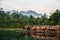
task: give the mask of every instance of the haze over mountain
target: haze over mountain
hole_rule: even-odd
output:
[[[39,17],[42,16],[42,13],[38,13],[34,11],[30,10],[26,11],[21,11],[20,13],[24,15],[29,16],[31,15],[35,17]]]
[[[9,10],[10,14],[15,13],[13,12],[20,14],[24,15],[22,16],[26,16],[30,17],[30,15],[31,15],[36,18],[39,17],[44,16],[42,15],[46,14],[47,17],[48,17],[50,16],[45,13],[39,13],[35,12],[37,11],[31,10],[25,10],[27,11],[23,10],[19,11],[15,10],[10,10],[10,12]],[[5,12],[7,12],[6,10]]]

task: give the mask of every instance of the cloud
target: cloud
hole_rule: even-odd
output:
[[[16,7],[20,8],[18,6],[12,3],[7,2],[3,2],[3,5],[5,5],[9,7],[10,7],[18,8]]]
[[[3,8],[8,10],[9,9],[10,10],[11,9],[24,10],[30,10],[28,9],[33,10],[39,12],[43,12],[48,14],[49,13],[54,11],[52,10],[60,9],[60,2],[57,0],[3,0],[2,4],[4,4],[2,6]]]

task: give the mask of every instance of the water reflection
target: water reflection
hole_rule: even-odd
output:
[[[28,32],[24,32],[20,30],[0,30],[0,40],[60,40],[60,33],[52,33],[50,32],[51,33],[47,32],[33,32],[28,30]]]
[[[34,32],[35,33],[30,32],[26,32],[25,35],[25,37],[31,37],[40,39],[47,40],[60,40],[60,33],[56,33],[46,32],[42,32],[38,33]]]

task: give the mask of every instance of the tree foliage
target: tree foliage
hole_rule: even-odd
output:
[[[47,24],[54,25],[60,25],[60,11],[58,10],[57,10],[50,16],[49,21],[49,23]]]
[[[48,18],[46,14],[47,13],[43,13],[45,14],[40,17],[35,18],[34,16],[30,15],[30,17],[27,16],[22,14],[17,11],[15,11],[11,13],[9,12],[11,11],[7,11],[7,12],[1,10],[0,13],[0,28],[23,28],[23,26],[30,25],[60,25],[60,11],[58,10],[57,10],[53,13],[51,15],[49,19]]]

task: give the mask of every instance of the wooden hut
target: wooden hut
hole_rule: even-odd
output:
[[[38,36],[38,38],[41,37],[60,37],[60,25],[51,26],[47,25],[43,26],[39,26],[35,25],[36,26],[25,26],[25,33],[28,33],[25,35],[29,34],[29,35],[37,38]]]

